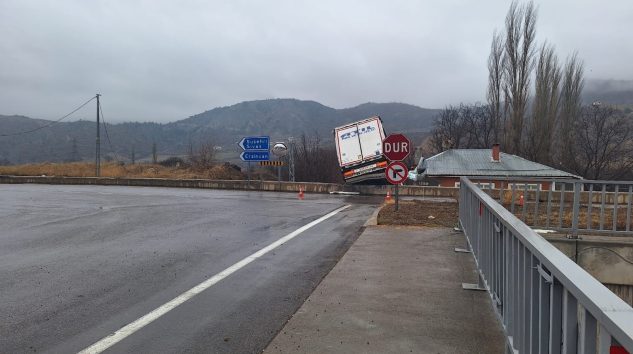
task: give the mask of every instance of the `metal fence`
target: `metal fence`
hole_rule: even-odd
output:
[[[522,179],[523,180],[496,179],[485,182],[480,181],[477,183],[480,187],[524,222],[534,228],[545,228],[568,233],[575,237],[580,233],[626,235],[633,235],[632,215],[633,203],[633,182],[581,180]]]
[[[625,349],[633,354],[633,309],[627,304],[524,223],[508,210],[466,178],[462,178],[460,183],[459,214],[460,223],[476,261],[482,287],[488,291],[507,337],[507,348],[509,353],[595,353],[606,354],[613,350]]]

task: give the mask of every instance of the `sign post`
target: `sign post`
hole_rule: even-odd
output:
[[[288,152],[288,148],[284,142],[277,142],[272,148],[272,153],[278,157],[278,161],[281,162],[282,157],[286,156]],[[281,180],[281,165],[278,165],[277,168],[278,178],[278,182],[282,181]]]
[[[269,150],[270,146],[270,138],[267,136],[253,136],[251,137],[243,137],[238,144],[243,150],[240,156],[241,160],[247,162],[247,167],[248,183],[250,188],[251,172],[251,161],[268,161],[270,158],[270,154]]]
[[[391,162],[387,167],[386,172],[386,177],[388,182],[395,185],[395,206],[397,212],[399,208],[399,199],[398,186],[405,181],[408,174],[408,170],[405,164],[399,161]]]
[[[395,185],[395,211],[399,211],[399,190],[398,186],[405,181],[408,174],[408,167],[400,161],[404,159],[410,154],[411,145],[410,141],[402,134],[391,134],[383,140],[382,146],[385,157],[391,161],[385,172],[387,181],[390,183]]]

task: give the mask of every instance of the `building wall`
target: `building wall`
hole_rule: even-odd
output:
[[[440,177],[436,179],[439,186],[444,187],[457,187],[460,180],[459,177]],[[522,185],[526,182],[518,181],[494,181],[493,189],[509,189],[508,185],[514,182]],[[470,178],[475,183],[479,183],[486,184],[492,182],[488,179],[484,179]],[[540,190],[549,190],[550,186],[550,182],[540,182]],[[529,178],[528,176],[524,178]]]
[[[457,182],[459,182],[459,178],[449,177],[442,177],[437,179],[439,182],[439,186],[444,187],[455,187]]]

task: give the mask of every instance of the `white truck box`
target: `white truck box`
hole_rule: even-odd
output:
[[[335,139],[339,164],[346,182],[353,183],[369,180],[380,180],[384,179],[384,173],[387,163],[382,151],[382,141],[386,138],[380,117],[376,116],[346,125],[334,129]]]

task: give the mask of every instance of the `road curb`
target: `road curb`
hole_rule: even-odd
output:
[[[368,220],[367,220],[363,226],[363,227],[376,226],[378,225],[377,218],[377,217],[379,213],[386,204],[383,203],[380,207],[376,208],[376,209],[372,214]]]

